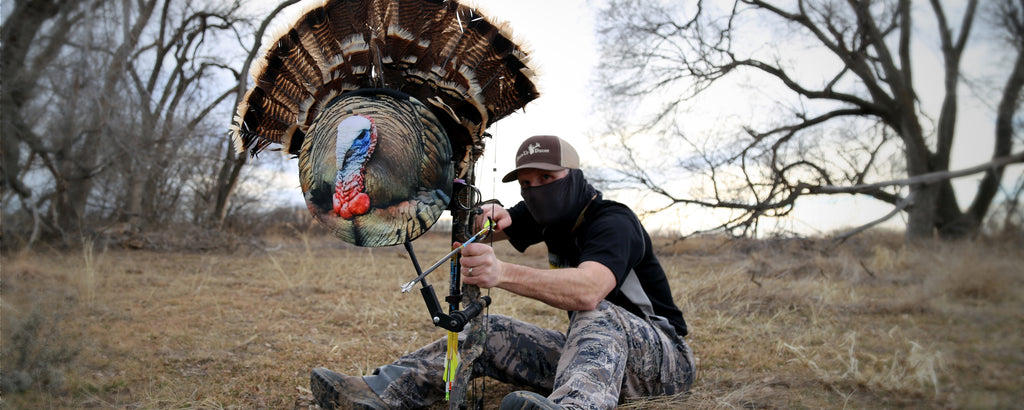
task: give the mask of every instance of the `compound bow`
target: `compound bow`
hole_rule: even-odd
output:
[[[482,352],[487,337],[481,313],[491,302],[490,296],[482,296],[478,286],[461,284],[461,256],[459,252],[463,247],[480,239],[490,233],[493,227],[493,221],[488,221],[485,226],[474,234],[474,221],[479,214],[480,192],[475,186],[475,165],[483,150],[483,144],[476,144],[469,148],[469,158],[456,168],[456,174],[463,176],[453,182],[453,198],[448,207],[452,217],[452,242],[461,244],[425,270],[421,269],[410,241],[404,244],[418,276],[402,286],[402,293],[410,291],[417,283],[422,284],[420,291],[432,323],[448,331],[448,343],[444,374],[445,390],[450,409],[463,408],[468,396],[474,362]],[[432,286],[426,282],[426,276],[446,262],[450,261],[449,291],[445,299],[450,309],[445,313]],[[458,343],[458,335],[461,331],[466,333],[460,350]],[[466,308],[458,310],[461,303]],[[478,401],[476,408],[483,407]]]

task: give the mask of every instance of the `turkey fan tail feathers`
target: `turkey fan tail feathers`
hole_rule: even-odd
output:
[[[309,128],[318,114],[338,95],[366,88],[386,88],[409,94],[427,105],[443,124],[453,146],[475,144],[489,125],[519,109],[538,96],[526,52],[511,39],[511,30],[504,24],[494,23],[476,10],[453,1],[437,0],[329,0],[309,6],[299,19],[264,50],[262,59],[254,63],[251,73],[255,83],[239,105],[232,127],[236,149],[255,155],[273,143],[281,144],[289,153],[297,154]]]

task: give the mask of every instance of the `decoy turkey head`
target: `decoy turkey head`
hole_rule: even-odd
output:
[[[364,214],[370,209],[370,198],[364,191],[364,179],[365,165],[375,149],[377,142],[377,132],[376,127],[372,119],[361,115],[354,115],[338,122],[336,143],[335,147],[337,171],[333,201],[333,211],[342,218],[351,219],[355,216]]]

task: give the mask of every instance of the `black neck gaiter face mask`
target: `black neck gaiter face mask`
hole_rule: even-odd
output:
[[[574,223],[580,214],[597,192],[586,180],[579,169],[571,169],[566,177],[541,186],[521,188],[521,193],[527,208],[536,221],[543,226],[568,225]]]

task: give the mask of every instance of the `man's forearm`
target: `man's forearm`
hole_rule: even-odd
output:
[[[578,268],[550,269],[538,269],[506,262],[502,262],[501,282],[496,286],[519,295],[535,299],[557,308],[569,311],[581,311],[592,310],[615,286],[614,275],[604,266],[595,262],[586,262]]]

